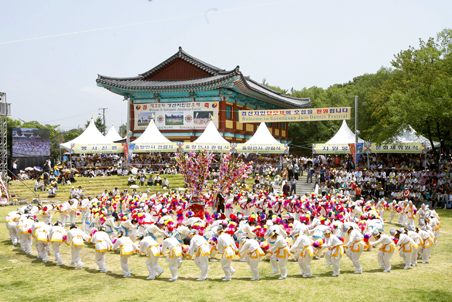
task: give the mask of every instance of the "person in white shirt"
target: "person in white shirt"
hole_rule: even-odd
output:
[[[328,249],[325,254],[325,259],[327,263],[327,267],[333,266],[333,277],[339,276],[340,272],[340,260],[343,254],[344,254],[342,241],[336,236],[331,234],[331,230],[327,228],[324,232],[325,240],[324,248]]]
[[[222,226],[218,226],[217,233],[219,234],[217,246],[218,253],[222,255],[220,262],[223,270],[226,276],[221,281],[231,281],[231,276],[235,271],[231,264],[232,264],[232,259],[236,253],[236,247],[235,243],[230,234],[224,233],[224,230]]]
[[[369,244],[373,245],[377,245],[381,243],[381,247],[378,254],[378,260],[380,267],[378,268],[384,268],[384,273],[389,273],[391,269],[391,265],[390,260],[395,250],[395,245],[391,237],[381,232],[374,228],[372,235],[377,241],[369,241]]]
[[[60,247],[61,245],[64,241],[64,236],[67,236],[67,233],[62,224],[60,221],[57,221],[54,226],[50,229],[49,236],[50,241],[55,258],[55,261],[57,261],[56,265],[60,267],[63,263],[60,253]]]
[[[89,240],[89,236],[84,232],[76,228],[75,222],[70,226],[70,230],[67,234],[67,243],[71,245],[71,251],[72,259],[70,265],[76,267],[74,268],[78,270],[82,269],[83,264],[81,261],[81,257],[80,253],[83,248],[84,244],[84,240],[87,241]]]
[[[304,278],[311,278],[311,268],[310,264],[315,253],[312,245],[313,241],[306,235],[301,233],[297,230],[292,236],[296,239],[290,251],[292,253],[297,256],[297,261],[301,270],[301,273]]]
[[[201,276],[196,281],[203,281],[207,279],[209,268],[208,269],[209,256],[210,252],[208,244],[206,240],[203,236],[198,235],[197,230],[192,230],[189,232],[190,242],[190,247],[188,253],[189,257],[194,258],[195,263],[201,271]]]
[[[132,240],[128,237],[124,237],[124,232],[119,230],[118,234],[118,238],[114,244],[112,248],[114,251],[120,248],[120,261],[122,270],[124,274],[123,277],[126,278],[131,277],[131,273],[129,269],[129,265],[128,261],[131,255],[133,255],[137,250],[138,252],[138,248]]]
[[[144,234],[140,233],[137,233],[136,237],[140,242],[139,246],[140,248],[140,254],[144,254],[147,256],[146,265],[149,272],[149,277],[147,277],[147,280],[153,280],[159,277],[163,273],[163,269],[158,265],[159,256],[161,255],[159,244],[150,236],[144,237]]]
[[[272,234],[271,232],[270,238],[275,241],[274,245],[269,250],[272,254],[270,261],[272,268],[271,274],[278,274],[278,265],[279,267],[280,275],[279,280],[284,280],[287,276],[287,269],[286,265],[288,260],[289,255],[289,251],[288,247],[287,242],[283,236],[279,235],[275,229]]]
[[[105,258],[106,252],[110,250],[112,246],[112,243],[109,236],[105,231],[105,226],[100,226],[99,231],[94,233],[92,236],[91,241],[95,246],[95,260],[98,265],[101,274],[102,273],[106,273],[107,269],[105,265]]]
[[[258,265],[261,257],[265,256],[265,254],[261,248],[258,242],[254,239],[246,239],[239,253],[241,255],[246,255],[246,259],[245,257],[247,263],[250,267],[251,272],[253,275],[253,279],[252,277],[251,281],[258,281],[260,277],[259,278],[259,274]]]
[[[161,252],[164,256],[168,250],[169,254],[166,258],[168,262],[169,268],[171,272],[172,276],[168,281],[172,282],[177,281],[178,277],[178,270],[182,263],[181,259],[182,253],[181,245],[179,243],[176,238],[170,237],[169,233],[164,233],[164,239],[162,243]]]

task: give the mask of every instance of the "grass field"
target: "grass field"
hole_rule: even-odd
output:
[[[10,243],[9,236],[4,222],[7,213],[14,210],[14,206],[0,208],[0,301],[142,301],[146,300],[163,301],[365,301],[452,301],[452,211],[439,210],[442,226],[438,244],[434,246],[429,264],[420,264],[410,270],[403,270],[403,262],[397,251],[392,258],[393,269],[390,274],[382,273],[382,269],[378,269],[377,250],[362,253],[361,260],[364,274],[356,275],[349,259],[344,256],[341,261],[341,276],[332,278],[332,268],[325,268],[325,259],[312,260],[312,272],[314,277],[310,279],[301,278],[298,263],[288,262],[288,279],[278,280],[279,275],[271,275],[270,263],[262,260],[259,266],[261,281],[248,281],[251,277],[248,265],[235,259],[233,265],[236,271],[231,282],[222,282],[220,278],[224,275],[219,262],[210,262],[209,279],[204,282],[195,282],[201,273],[192,260],[184,260],[179,272],[179,280],[174,283],[166,282],[171,277],[166,259],[162,258],[158,261],[164,272],[158,280],[146,280],[148,273],[145,265],[146,257],[135,255],[130,258],[130,266],[132,278],[123,279],[118,253],[109,252],[106,261],[108,270],[108,274],[100,274],[94,259],[94,250],[92,244],[87,244],[82,252],[83,270],[76,270],[68,265],[70,261],[70,247],[62,246],[63,267],[56,267],[51,254],[47,265],[36,259],[37,253],[33,246],[33,256],[28,256]],[[82,185],[87,193],[95,195],[106,189],[112,190],[116,185],[120,189],[127,187],[127,178],[110,177],[101,179],[80,178],[76,185]],[[27,191],[17,181],[9,187],[13,193],[25,196]],[[183,182],[180,176],[171,176],[170,183],[176,187],[183,187]],[[63,198],[70,188],[62,187],[56,200],[64,200],[68,197]],[[393,225],[386,223],[385,228],[386,233]]]

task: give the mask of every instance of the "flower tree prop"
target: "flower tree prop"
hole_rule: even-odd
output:
[[[223,193],[225,194],[229,193],[229,188],[243,178],[248,178],[248,173],[251,168],[251,163],[245,163],[239,160],[240,155],[235,158],[230,152],[223,154],[219,170],[219,180],[218,180],[216,193],[214,197],[214,202],[218,193]]]
[[[204,210],[204,200],[202,197],[202,192],[206,187],[209,174],[209,166],[213,158],[213,153],[205,150],[201,150],[203,151],[191,152],[187,154],[181,153],[176,157],[176,161],[184,178],[184,180],[188,187],[191,193],[192,199],[190,207],[197,217],[204,218],[203,214]]]

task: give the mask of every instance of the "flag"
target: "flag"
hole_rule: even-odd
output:
[[[211,121],[212,120],[214,119],[214,118],[212,114],[210,116]]]

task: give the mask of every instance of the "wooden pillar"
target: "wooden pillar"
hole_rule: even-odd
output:
[[[219,102],[219,131],[222,132],[223,132],[223,137],[225,136],[226,128],[226,102],[224,99]]]

